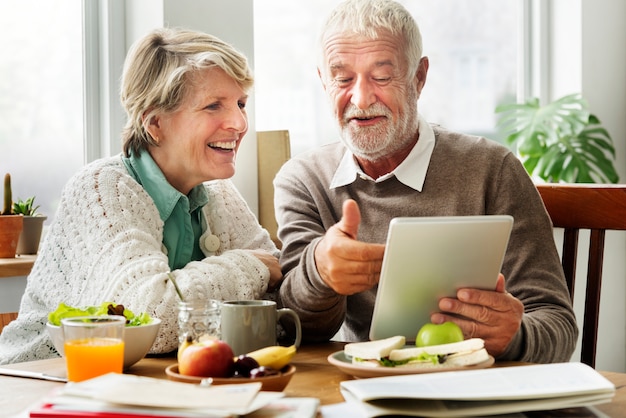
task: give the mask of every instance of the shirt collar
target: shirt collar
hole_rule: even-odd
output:
[[[160,214],[160,218],[164,221],[170,217],[176,205],[181,198],[189,200],[189,210],[193,211],[200,207],[205,205],[208,201],[208,194],[202,185],[198,185],[191,190],[188,196],[184,195],[172,186],[167,180],[160,169],[147,150],[141,150],[138,155],[132,152],[129,158],[124,157],[123,160],[129,172],[152,198]]]
[[[331,189],[347,185],[355,181],[358,175],[362,178],[376,182],[381,182],[393,176],[395,176],[402,183],[416,190],[421,192],[425,179],[426,174],[435,143],[435,139],[434,132],[432,128],[420,114],[418,121],[419,139],[414,147],[402,163],[392,172],[380,177],[375,180],[363,172],[358,164],[351,151],[347,149],[336,171],[330,184]]]

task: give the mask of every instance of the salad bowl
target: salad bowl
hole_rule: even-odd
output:
[[[127,369],[143,358],[148,352],[154,343],[162,320],[153,317],[151,322],[147,324],[132,326],[126,326],[124,332],[124,369]],[[54,325],[49,322],[46,325],[48,333],[57,352],[63,357],[64,351],[63,330],[61,326]]]

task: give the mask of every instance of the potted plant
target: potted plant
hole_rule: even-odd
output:
[[[18,254],[36,254],[38,250],[43,228],[43,223],[48,218],[37,212],[39,206],[34,204],[35,197],[33,196],[25,200],[19,199],[13,203],[13,213],[18,214],[22,214],[24,218],[23,225],[23,229],[20,235],[16,253]]]
[[[537,98],[532,98],[524,103],[499,105],[496,109],[496,113],[504,113],[497,124],[507,135],[506,141],[520,157],[528,173],[547,182],[592,183],[617,183],[619,178],[614,166],[615,152],[612,140],[607,130],[601,126],[599,119],[589,112],[587,103],[579,93],[565,96],[541,107]]]
[[[14,258],[16,253],[19,237],[23,227],[23,215],[17,215],[12,213],[12,200],[11,179],[10,174],[7,173],[4,178],[4,190],[3,209],[0,213],[0,258]]]

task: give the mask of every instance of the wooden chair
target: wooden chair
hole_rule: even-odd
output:
[[[1,334],[3,328],[7,325],[13,320],[17,318],[18,314],[17,312],[9,312],[5,313],[0,313],[0,332]]]
[[[595,368],[599,313],[605,236],[607,230],[626,230],[626,184],[615,185],[601,184],[539,184],[537,187],[555,227],[564,229],[564,237],[562,257],[562,263],[572,302],[574,297],[574,291],[579,230],[590,229],[589,257],[588,262],[586,292],[584,308],[581,354],[581,361]]]
[[[283,164],[291,157],[289,130],[278,130],[276,131],[263,131],[257,132],[258,188],[259,212],[259,222],[269,232],[272,239],[280,249],[282,245],[277,237],[277,223],[275,218],[274,205],[274,192],[273,181],[276,174]]]

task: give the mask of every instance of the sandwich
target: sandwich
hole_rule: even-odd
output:
[[[366,366],[379,367],[426,368],[455,368],[476,365],[491,359],[484,346],[484,339],[474,338],[458,342],[446,344],[421,347],[404,347],[404,337],[393,337],[382,340],[376,340],[367,342],[347,344],[344,348],[345,355],[352,357],[352,363]],[[403,345],[398,346],[401,340]]]
[[[349,343],[344,346],[344,354],[352,358],[352,363],[361,363],[364,365],[378,366],[378,363],[389,356],[394,349],[399,349],[405,346],[405,336],[395,336],[384,339],[355,343]]]

